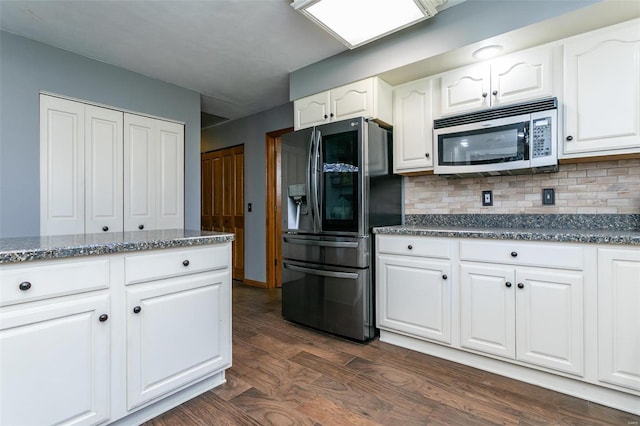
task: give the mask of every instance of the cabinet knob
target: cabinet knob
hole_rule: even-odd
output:
[[[430,158],[430,154],[429,153],[425,153],[425,157],[428,158]]]
[[[523,283],[519,283],[518,282],[517,287],[520,289],[524,288],[524,284]]]
[[[107,226],[105,226],[101,229],[105,232],[107,232],[109,229],[109,227]]]
[[[99,319],[100,322],[104,322],[108,320],[108,316],[107,314],[103,314],[101,315],[100,315],[98,319]]]
[[[144,229],[144,225],[142,224],[138,226],[139,231],[140,230],[143,230]]]
[[[324,114],[324,119],[327,119],[328,117],[328,115],[326,114]]]
[[[498,92],[499,91],[495,90],[491,93],[495,96],[497,96]]]
[[[483,98],[486,98],[488,94],[487,92],[483,92],[482,95]]]
[[[443,274],[442,277],[443,280],[447,280],[448,278],[449,277],[445,274]]]
[[[511,256],[513,257],[517,257],[518,255],[518,253],[514,251],[512,253],[511,251]]]
[[[332,113],[330,113],[330,117],[334,117],[334,114]]]
[[[19,284],[19,289],[22,291],[26,291],[30,289],[32,285],[30,282],[26,282],[26,281]]]
[[[139,306],[135,306],[133,309],[133,313],[137,314],[141,312],[141,307]]]
[[[511,282],[507,282],[505,283],[506,287],[510,288],[512,285],[512,283]]]
[[[410,251],[411,249],[412,251],[413,247],[412,245],[408,245],[407,247]]]
[[[185,267],[189,266],[190,263],[189,260],[185,260],[182,263]]]
[[[570,135],[566,137],[567,142],[568,141],[572,141],[573,140],[573,136]]]

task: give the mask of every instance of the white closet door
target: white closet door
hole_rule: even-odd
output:
[[[159,120],[155,120],[157,128],[156,187],[156,229],[163,229],[184,228],[184,125]]]
[[[40,95],[40,207],[40,235],[81,234],[85,232],[84,181],[84,118],[85,104],[45,95]]]
[[[155,216],[156,202],[155,193],[155,167],[156,149],[154,139],[155,120],[149,118],[131,114],[124,114],[124,121],[124,226],[124,231],[151,230],[156,229]]]
[[[85,205],[85,233],[122,232],[123,228],[123,113],[109,109],[86,105],[85,110],[85,180],[86,184]]]

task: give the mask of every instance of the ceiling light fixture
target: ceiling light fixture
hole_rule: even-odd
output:
[[[499,45],[489,45],[475,50],[472,54],[473,57],[479,59],[486,59],[491,58],[496,56],[503,50],[503,46]]]
[[[290,6],[299,11],[351,49],[355,48],[431,17],[438,13],[436,8],[447,2],[447,0],[295,0]]]

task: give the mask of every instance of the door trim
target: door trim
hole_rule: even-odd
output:
[[[266,285],[267,288],[282,287],[281,266],[282,262],[280,238],[281,230],[281,194],[280,190],[281,168],[280,148],[281,136],[285,134],[294,131],[292,127],[266,133],[265,137],[266,153],[266,204],[265,208],[266,216],[266,276],[267,280]]]

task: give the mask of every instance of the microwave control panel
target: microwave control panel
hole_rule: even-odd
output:
[[[552,142],[552,121],[550,117],[544,118],[532,119],[532,158],[538,158],[552,155],[552,150],[551,144]]]

